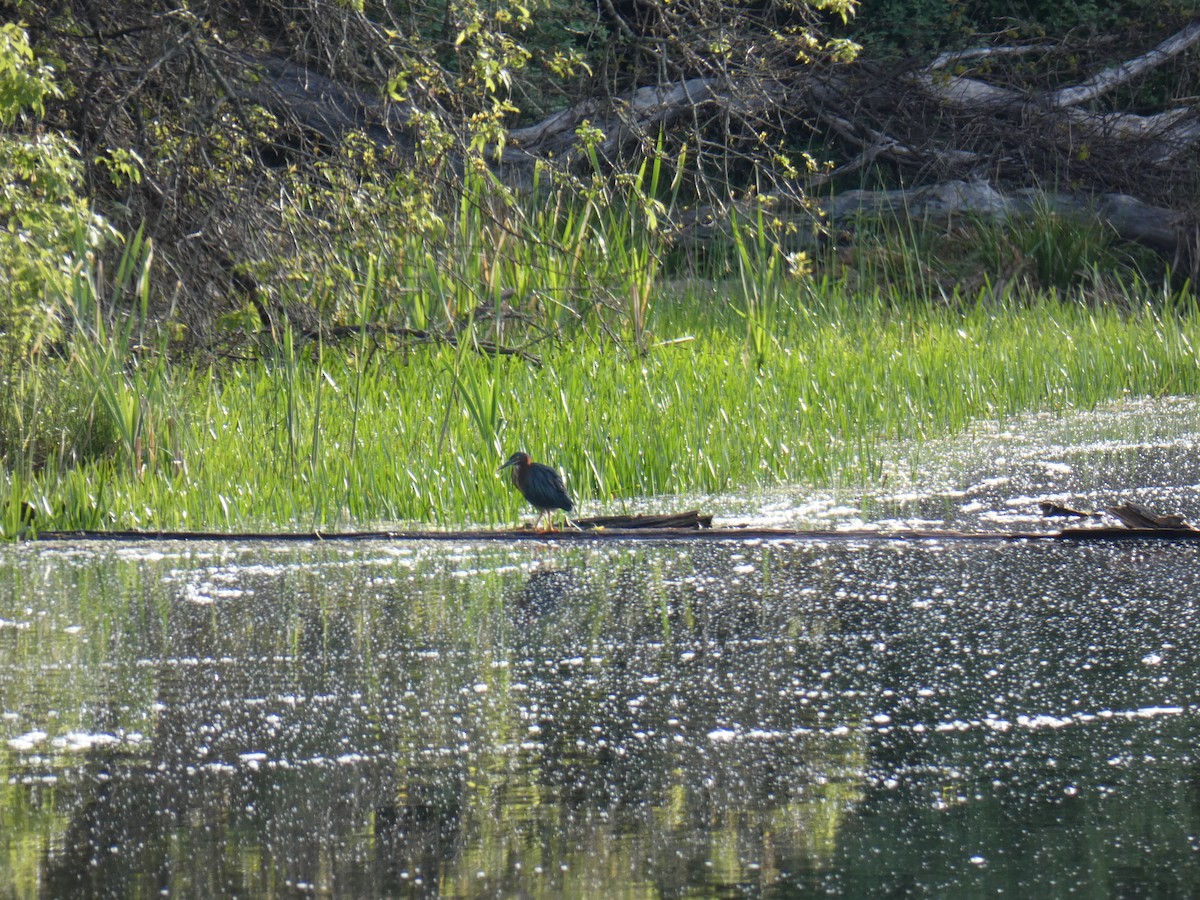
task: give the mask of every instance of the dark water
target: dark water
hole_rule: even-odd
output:
[[[621,897],[838,896],[1198,896],[1200,887],[1200,550],[1194,546],[1138,542],[1068,546],[1048,542],[923,544],[782,542],[766,544],[593,544],[532,547],[347,545],[40,545],[0,549],[0,897],[285,896]]]

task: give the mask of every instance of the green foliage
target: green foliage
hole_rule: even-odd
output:
[[[14,23],[0,24],[0,124],[10,127],[14,124],[22,110],[28,109],[38,116],[44,115],[46,96],[59,96],[51,68],[37,62],[25,31]]]
[[[24,133],[9,130],[0,135],[0,245],[0,331],[3,356],[11,362],[60,338],[63,303],[79,270],[113,233],[103,218],[92,213],[80,189],[82,170],[75,147],[59,134],[34,128]],[[13,127],[25,114],[42,115],[46,98],[58,94],[49,69],[36,62],[24,31],[11,24],[0,27],[0,122]]]
[[[660,494],[744,490],[780,482],[859,483],[885,477],[883,445],[894,439],[921,440],[1033,408],[1085,406],[1126,394],[1200,391],[1200,371],[1193,348],[1200,342],[1200,320],[1189,297],[1154,307],[1142,282],[1124,288],[1125,304],[1097,306],[1059,295],[985,288],[932,306],[899,280],[873,292],[850,294],[844,282],[804,273],[762,284],[728,283],[717,298],[694,287],[662,285],[645,327],[660,338],[636,356],[590,332],[543,348],[542,366],[465,349],[481,323],[469,325],[459,346],[374,353],[362,337],[347,346],[301,345],[287,328],[274,356],[260,363],[242,362],[199,371],[162,364],[161,358],[127,350],[136,328],[80,336],[62,367],[31,369],[30,381],[66,373],[85,398],[79,417],[106,424],[109,446],[99,455],[38,467],[23,462],[12,471],[9,521],[28,503],[55,527],[223,528],[274,527],[354,527],[383,522],[454,525],[513,521],[523,514],[521,499],[493,472],[506,453],[521,446],[565,470],[571,491],[589,513],[621,508],[630,499]],[[731,308],[752,298],[771,308],[754,313],[761,340]],[[745,229],[747,254],[759,253],[755,229]]]
[[[95,394],[88,378],[80,379],[77,369],[64,360],[45,360],[36,367],[20,366],[10,371],[0,393],[0,457],[11,469],[36,471],[50,465],[72,466],[103,457],[113,445],[115,433],[103,410],[94,403]]]
[[[1037,283],[1046,288],[1063,290],[1078,284],[1087,273],[1098,266],[1108,269],[1113,256],[1111,249],[1116,235],[1099,222],[1082,223],[1043,207],[1035,210],[1033,214],[1019,221],[1009,230],[1012,242],[1021,254],[1031,260]]]
[[[965,216],[948,223],[924,223],[904,216],[898,220],[865,218],[855,225],[855,242],[829,258],[833,269],[858,290],[874,290],[893,283],[909,284],[931,303],[959,296],[970,296],[992,285],[1007,285],[1032,294],[1056,291],[1097,298],[1120,297],[1124,292],[1123,284],[1136,280],[1157,281],[1168,277],[1163,261],[1148,249],[1117,241],[1113,230],[1101,220],[1061,213],[1042,203],[1027,213],[999,221],[986,216]]]
[[[127,241],[111,278],[105,283],[93,256],[76,267],[57,306],[63,319],[63,336],[54,350],[31,359],[10,356],[0,382],[0,461],[14,471],[66,470],[101,459],[124,458],[132,471],[146,448],[158,446],[156,436],[147,432],[148,405],[160,406],[154,387],[167,378],[165,357],[159,352],[145,356],[148,343],[161,342],[148,327],[149,277],[153,256],[151,244],[139,233]],[[132,314],[116,313],[115,298],[127,302],[134,299]],[[149,364],[154,370],[153,377],[136,380]]]
[[[459,333],[471,343],[522,340],[505,329],[501,300],[544,328],[541,337],[589,322],[628,336],[631,344],[644,350],[651,340],[646,324],[677,209],[682,158],[667,159],[661,149],[635,172],[610,179],[595,156],[590,177],[573,180],[540,176],[528,194],[519,194],[504,186],[478,155],[464,172],[454,207],[412,171],[398,174],[388,186],[353,178],[350,167],[331,163],[325,178],[300,195],[289,215],[299,229],[305,220],[323,222],[320,240],[302,242],[289,257],[262,260],[252,271],[259,280],[284,285],[283,300],[317,308],[326,322]],[[240,314],[228,324],[252,325],[254,317]]]

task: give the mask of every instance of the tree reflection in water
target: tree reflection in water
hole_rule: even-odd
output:
[[[1194,768],[1197,554],[1186,546],[715,544],[680,548],[666,543],[510,550],[498,547],[197,548],[6,552],[0,616],[0,765],[4,766],[0,891],[9,896],[278,894],[508,896],[932,893],[1147,890],[1188,895],[1200,885],[1191,837],[1200,831]]]

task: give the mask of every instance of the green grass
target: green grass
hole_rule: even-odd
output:
[[[705,279],[673,266],[665,222],[677,189],[653,165],[614,187],[595,181],[575,190],[555,189],[527,207],[477,179],[440,237],[394,228],[376,228],[371,245],[336,248],[345,282],[321,282],[333,323],[404,326],[454,335],[454,342],[415,345],[358,334],[337,344],[305,342],[281,321],[243,346],[258,358],[204,362],[167,353],[165,335],[149,326],[152,245],[136,234],[109,279],[82,268],[62,306],[71,315],[55,353],[10,362],[0,382],[0,533],[77,528],[148,529],[349,528],[391,523],[438,526],[510,524],[528,513],[496,466],[517,448],[561,468],[584,514],[619,510],[628,499],[662,494],[741,491],[778,483],[868,484],[885,476],[883,447],[898,439],[923,440],[1031,409],[1086,407],[1124,395],[1186,394],[1200,392],[1199,316],[1191,293],[1154,290],[1132,270],[1116,268],[1111,243],[1046,216],[1004,233],[979,222],[949,232],[905,227],[815,261],[783,251],[788,227],[763,214],[734,221],[725,254],[708,258]],[[541,362],[487,352],[496,345],[535,353]]]
[[[669,300],[666,287],[646,325],[660,342],[643,355],[585,333],[543,348],[543,366],[447,346],[369,355],[362,347],[298,347],[289,334],[269,361],[200,369],[152,362],[127,367],[91,339],[80,339],[66,358],[37,370],[29,379],[91,381],[95,417],[111,434],[106,452],[10,465],[3,528],[10,535],[20,527],[22,502],[35,507],[41,528],[224,529],[254,527],[342,528],[397,521],[441,526],[514,522],[523,514],[520,498],[494,470],[509,452],[521,448],[562,468],[585,513],[618,508],[626,498],[683,492],[732,491],[781,482],[869,482],[882,476],[880,449],[887,440],[928,438],[1032,408],[1085,407],[1120,396],[1200,391],[1196,351],[1200,320],[1191,305],[1135,304],[1096,307],[1054,295],[943,306],[846,295],[836,283],[797,282],[771,297],[769,350],[746,331],[744,301],[723,305],[690,289]]]

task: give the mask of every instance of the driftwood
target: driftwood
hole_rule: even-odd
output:
[[[606,101],[587,99],[536,124],[512,130],[508,135],[509,145],[503,154],[501,169],[510,182],[524,182],[535,163],[555,158],[567,166],[587,164],[588,160],[579,141],[577,129],[586,122],[604,134],[595,149],[601,158],[614,161],[639,153],[652,152],[659,135],[681,125],[690,126],[698,115],[709,116],[719,110],[735,109],[740,116],[752,116],[764,113],[780,102],[789,89],[786,84],[765,82],[742,83],[734,79],[697,77],[666,85],[641,87],[629,94]]]
[[[1122,522],[1127,528],[1136,529],[1165,530],[1171,531],[1180,530],[1193,530],[1186,522],[1182,515],[1172,514],[1165,515],[1157,513],[1141,505],[1131,502],[1119,506],[1109,507],[1108,512]]]
[[[987,48],[943,55],[911,79],[912,83],[945,104],[972,112],[995,114],[1019,120],[1026,127],[1049,127],[1052,139],[1065,141],[1068,151],[1088,137],[1108,140],[1130,138],[1142,144],[1127,163],[1144,162],[1154,166],[1169,162],[1192,150],[1200,138],[1200,118],[1192,106],[1182,106],[1147,116],[1123,112],[1101,113],[1080,108],[1200,43],[1200,19],[1183,28],[1146,53],[1099,72],[1084,82],[1028,96],[972,78],[940,75],[940,71],[967,58],[982,59],[992,55]],[[989,48],[995,52],[1015,48]]]
[[[711,528],[713,516],[700,514],[696,509],[682,513],[659,515],[604,516],[573,520],[573,524],[584,530],[597,529],[690,529]]]
[[[228,92],[236,102],[260,106],[278,118],[318,137],[328,145],[335,146],[352,133],[363,133],[379,146],[410,152],[416,145],[416,136],[410,124],[417,109],[410,103],[389,103],[312,69],[276,56],[239,53],[233,57],[242,66],[239,76],[224,76]]]
[[[777,183],[770,197],[817,215],[821,230],[841,229],[858,217],[885,215],[944,221],[956,215],[986,216],[1002,222],[1042,208],[1066,217],[1104,221],[1121,238],[1152,248],[1185,274],[1200,265],[1196,209],[1172,209],[1172,186],[1200,153],[1200,108],[1192,101],[1147,114],[1104,110],[1098,101],[1200,43],[1200,22],[1195,20],[1150,49],[1074,83],[1033,90],[998,86],[968,73],[968,68],[1015,56],[1029,57],[1070,51],[1052,43],[979,47],[943,54],[919,69],[898,75],[875,73],[867,63],[821,68],[802,66],[780,69],[770,77],[695,76],[638,88],[617,97],[588,97],[538,122],[512,129],[494,165],[501,178],[514,186],[530,185],[539,163],[579,171],[593,164],[578,134],[585,122],[602,135],[593,151],[616,166],[653,153],[661,137],[677,145],[720,147],[724,120],[775,122],[771,127],[813,130],[842,147],[842,165]],[[333,145],[353,133],[364,133],[379,146],[407,155],[415,148],[418,107],[410,102],[389,102],[279,57],[239,52],[221,74],[234,103],[264,107],[279,120]],[[840,191],[812,203],[817,187],[881,161],[918,171],[925,186],[891,191]],[[701,245],[728,230],[726,210],[702,206],[674,224],[680,245]],[[1067,171],[1082,190],[1058,193],[1028,186],[1031,179],[1053,179]],[[1040,171],[1030,167],[1031,158],[1042,161]]]
[[[1092,511],[1078,510],[1068,506],[1051,502],[1041,502],[1040,507],[1043,516],[1050,517],[1089,518],[1098,518],[1102,514]]]
[[[875,127],[857,112],[863,94],[861,82],[842,72],[823,79],[813,88],[821,102],[817,117],[846,142],[859,148],[858,154],[833,174],[845,174],[877,160],[889,160],[905,167],[964,173],[983,168],[1017,171],[1028,167],[1031,155],[1024,148],[1038,148],[1054,167],[1042,177],[1073,166],[1082,156],[1095,159],[1092,175],[1102,182],[1105,170],[1134,184],[1144,172],[1185,165],[1200,144],[1200,112],[1193,101],[1149,115],[1084,107],[1200,43],[1200,21],[1194,21],[1145,53],[1098,72],[1081,83],[1036,90],[1015,90],[946,70],[1015,55],[1050,54],[1064,49],[1055,45],[991,46],[944,54],[918,71],[908,73],[884,88],[869,88],[873,102],[881,107],[884,121],[904,123],[903,108],[915,106],[928,113],[953,112],[949,126],[930,130],[924,121],[908,124],[909,137],[887,125]],[[920,107],[924,99],[932,108]]]
[[[697,77],[670,84],[643,87],[609,102],[589,98],[536,124],[513,130],[508,137],[516,149],[505,156],[508,165],[517,167],[534,159],[569,158],[577,149],[576,129],[587,120],[605,135],[597,150],[610,159],[654,140],[661,130],[692,119],[703,108],[723,108],[744,116],[781,109],[806,122],[819,123],[859,149],[859,157],[838,171],[845,172],[877,159],[891,159],[905,164],[974,167],[986,159],[982,151],[928,141],[918,144],[869,125],[861,113],[862,87],[853,65],[832,71],[812,72],[802,69],[773,81]],[[1084,107],[1200,43],[1200,21],[1195,21],[1141,55],[1102,70],[1081,83],[1030,93],[996,86],[982,80],[945,72],[954,66],[1008,56],[1052,52],[1060,48],[1052,44],[983,47],[944,55],[902,79],[888,79],[891,93],[874,92],[873,100],[885,104],[884,114],[912,101],[905,88],[946,108],[976,115],[994,117],[1039,135],[1069,154],[1087,140],[1121,145],[1123,164],[1164,165],[1195,151],[1200,139],[1200,113],[1192,103],[1149,115],[1120,112],[1098,112]]]
[[[643,87],[608,104],[591,98],[531,126],[513,130],[501,169],[516,182],[534,161],[552,158],[569,167],[584,160],[575,130],[586,121],[605,135],[597,148],[601,157],[616,160],[653,149],[657,135],[712,119],[724,108],[744,119],[774,111],[787,121],[802,122],[851,149],[848,160],[834,170],[805,173],[792,183],[780,183],[770,196],[780,204],[798,200],[835,229],[859,216],[885,214],[943,221],[956,214],[983,215],[1001,221],[1044,209],[1065,217],[1106,222],[1120,238],[1152,248],[1185,274],[1200,265],[1197,211],[1175,193],[1200,150],[1200,110],[1194,102],[1146,115],[1093,109],[1098,100],[1200,43],[1200,21],[1191,23],[1150,50],[1074,84],[1023,92],[948,72],[952,68],[1001,57],[1062,51],[1052,44],[978,48],[940,56],[924,68],[900,78],[870,78],[864,66],[795,74],[792,81],[740,83],[735,79],[691,78],[669,86]],[[888,162],[943,179],[921,187],[892,191],[841,191],[814,203],[804,200],[814,189],[876,162]],[[681,244],[700,245],[728,229],[722,209],[704,208],[690,212],[678,231]],[[1030,179],[1051,182],[1067,173],[1086,187],[1076,193],[1056,192],[1028,186]],[[1005,190],[996,185],[1024,181],[1026,186]],[[1167,205],[1183,200],[1182,210]]]
[[[1142,505],[1132,502],[1106,508],[1107,513],[1120,521],[1125,528],[1139,531],[1156,530],[1173,532],[1182,531],[1196,531],[1186,521],[1184,516],[1177,514],[1160,514]],[[1043,515],[1049,517],[1065,517],[1100,518],[1103,514],[1099,512],[1080,510],[1064,505],[1052,502],[1041,502],[1040,507]]]
[[[1182,259],[1191,252],[1194,228],[1189,226],[1187,214],[1145,203],[1126,194],[1106,193],[1091,196],[1058,193],[1026,188],[1004,193],[985,183],[951,181],[916,189],[885,191],[848,191],[821,204],[830,222],[835,225],[844,225],[863,215],[900,215],[926,221],[946,222],[956,216],[979,216],[1005,222],[1045,210],[1060,216],[1085,222],[1099,221],[1110,227],[1119,238],[1147,246],[1170,260]]]

